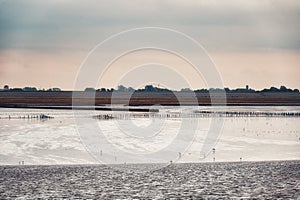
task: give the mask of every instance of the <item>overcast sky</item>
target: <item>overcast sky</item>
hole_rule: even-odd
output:
[[[20,1],[14,0],[2,1],[0,3],[0,84],[15,87],[34,86],[40,88],[59,87],[65,89],[72,89],[80,66],[90,50],[103,40],[118,32],[134,28],[151,26],[169,28],[182,32],[190,36],[202,44],[216,65],[225,86],[231,88],[244,87],[247,83],[251,88],[260,89],[273,86],[285,85],[292,88],[300,88],[300,1],[294,0],[253,0],[249,1],[185,0],[153,0],[149,1],[131,0],[110,1],[62,0],[45,0],[41,1],[25,0]],[[131,62],[124,58],[123,63],[119,63],[104,80],[99,87],[114,87],[118,82],[113,81],[115,72],[119,72],[122,65],[128,66]],[[181,62],[169,55],[153,52],[149,53],[156,60],[164,58],[169,59],[169,64],[178,67]],[[175,82],[176,76],[166,74],[160,78],[169,81],[168,86],[178,89],[185,86]],[[133,76],[123,83],[136,87],[141,86],[141,82]],[[157,73],[158,67],[154,66],[152,72],[145,72],[153,76]],[[205,87],[205,81],[199,80],[199,87]],[[189,67],[183,64],[179,66],[183,71]],[[141,54],[137,54],[135,58],[132,54],[130,59],[141,58]],[[159,78],[152,83],[160,84]],[[191,50],[190,54],[198,54]],[[190,78],[194,79],[191,72]]]

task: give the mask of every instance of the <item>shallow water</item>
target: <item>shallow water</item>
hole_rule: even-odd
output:
[[[96,114],[110,114],[110,112],[101,112],[79,111],[77,117],[81,120],[87,119],[98,124],[106,139],[110,143],[114,145],[118,151],[107,148],[100,149],[102,157],[95,158],[87,149],[88,144],[82,143],[84,134],[78,134],[78,122],[74,118],[73,111],[57,110],[16,109],[0,108],[0,165],[15,165],[22,161],[26,164],[38,165],[49,164],[91,164],[100,162],[109,164],[163,162],[168,163],[171,159],[175,162],[205,162],[220,161],[224,162],[233,161],[253,161],[276,160],[300,160],[300,117],[230,117],[220,118],[206,117],[198,119],[198,126],[193,134],[193,139],[182,137],[177,140],[177,146],[183,149],[172,149],[156,160],[148,156],[152,152],[159,152],[174,142],[182,123],[181,119],[172,118],[168,119],[134,118],[129,118],[122,120],[98,120],[91,118]],[[202,151],[205,138],[210,137],[208,133],[212,119],[223,123],[223,127],[216,137],[215,146],[211,145],[210,150],[204,156]],[[226,107],[229,111],[300,112],[300,107],[295,106],[287,107],[245,107]],[[159,107],[161,113],[192,113],[196,110],[224,110],[224,107]],[[52,119],[46,120],[26,119],[21,119],[17,117],[44,114],[55,117]],[[149,128],[154,123],[162,125],[157,134],[152,133]],[[181,131],[185,134],[191,126],[188,125]],[[146,140],[139,139],[147,136],[153,135]],[[186,119],[192,126],[192,120]],[[7,119],[9,115],[15,119]],[[127,129],[131,134],[125,134]],[[210,151],[214,146],[215,152]],[[179,159],[179,150],[182,155]],[[128,154],[134,155],[132,159]],[[127,152],[126,156],[121,152]],[[143,155],[139,157],[135,155]]]
[[[41,198],[45,199],[52,198],[111,199],[168,199],[172,198],[179,199],[186,199],[190,198],[195,199],[237,198],[284,199],[295,199],[299,198],[300,192],[300,161],[274,161],[272,162],[246,162],[224,163],[173,164],[159,170],[138,174],[131,171],[115,171],[115,169],[104,165],[48,166],[0,166],[0,198],[13,198],[34,199]],[[124,169],[128,165],[122,165]]]

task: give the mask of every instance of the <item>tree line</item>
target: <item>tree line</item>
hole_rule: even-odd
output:
[[[245,88],[238,88],[234,89],[226,88],[223,89],[219,88],[199,89],[193,90],[189,88],[183,88],[180,90],[175,92],[195,92],[199,93],[216,92],[239,93],[244,92],[251,93],[264,92],[262,93],[271,92],[286,92],[299,93],[299,89],[291,89],[284,86],[280,86],[280,88],[273,87],[267,88],[261,90],[257,90],[251,89],[247,84]],[[156,87],[152,85],[146,85],[144,88],[136,89],[132,87],[127,87],[123,85],[119,85],[116,89],[114,88],[99,88],[99,89],[91,87],[88,87],[83,90],[86,92],[115,92],[113,91],[122,92],[174,92],[174,90],[171,90],[167,88]],[[13,88],[9,88],[9,86],[5,85],[1,91],[25,91],[36,92],[40,91],[57,92],[64,91],[59,88],[39,89],[35,87]]]

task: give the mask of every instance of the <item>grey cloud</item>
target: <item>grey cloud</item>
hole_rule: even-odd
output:
[[[263,48],[299,48],[300,41],[299,37],[300,33],[300,4],[296,1],[238,1],[233,0],[216,2],[214,1],[196,1],[192,0],[186,1],[139,1],[135,0],[127,1],[86,1],[30,1],[16,1],[12,0],[1,3],[0,12],[0,48],[37,48],[41,49],[54,48],[88,48],[112,34],[126,29],[145,26],[159,26],[173,28],[189,34],[199,40],[211,48],[235,48],[240,49]]]

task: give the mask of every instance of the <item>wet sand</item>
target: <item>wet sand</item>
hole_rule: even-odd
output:
[[[117,199],[168,199],[172,198],[177,199],[213,199],[220,198],[224,199],[233,198],[252,198],[275,199],[279,198],[286,199],[295,199],[299,198],[300,192],[300,160],[295,161],[251,162],[221,163],[176,164],[155,171],[138,174],[131,171],[116,171],[112,168],[103,165],[35,166],[0,166],[0,199],[19,198],[31,199],[44,198],[62,198]],[[123,165],[125,169],[127,165]]]

